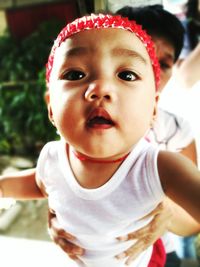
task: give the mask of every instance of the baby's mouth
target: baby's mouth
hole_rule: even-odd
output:
[[[100,116],[97,116],[93,118],[88,121],[87,124],[88,127],[93,127],[95,125],[107,125],[112,126],[114,125],[113,121]]]
[[[92,128],[109,128],[115,125],[115,124],[111,118],[107,111],[101,108],[96,108],[98,109],[94,109],[90,114],[87,120],[87,127]]]

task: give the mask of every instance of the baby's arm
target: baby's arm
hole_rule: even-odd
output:
[[[171,200],[172,199],[167,198],[168,201],[171,208],[172,214],[172,224],[171,222],[169,230],[178,235],[185,236],[192,235],[198,232],[200,232],[200,224],[188,213],[181,207]],[[181,154],[185,156],[194,162],[196,166],[198,161],[197,158],[197,150],[196,143],[193,139],[193,141],[179,152]]]
[[[17,199],[32,199],[41,198],[45,197],[38,185],[35,178],[35,169],[30,169],[18,172],[8,175],[1,175],[0,178],[0,187],[1,195],[4,197],[9,197]]]
[[[165,151],[160,151],[158,157],[158,170],[162,185],[165,192],[167,196],[179,205],[189,213],[193,217],[200,223],[200,172],[192,162],[185,157],[178,154]]]
[[[171,210],[171,222],[167,225],[167,229],[175,234],[182,236],[189,236],[197,233],[200,232],[200,223],[195,220],[192,216],[181,207],[175,203],[175,202],[168,198],[166,198],[166,200]]]

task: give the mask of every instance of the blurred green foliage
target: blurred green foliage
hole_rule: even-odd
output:
[[[44,93],[46,89],[45,82],[45,65],[52,45],[55,38],[63,25],[63,22],[57,21],[49,21],[41,24],[37,31],[19,42],[13,39],[7,31],[4,36],[0,37],[0,51],[1,55],[0,60],[0,143],[0,154],[9,154],[13,153],[24,154],[37,154],[43,144],[50,140],[56,139],[56,133],[54,128],[48,120],[47,111],[44,99]]]

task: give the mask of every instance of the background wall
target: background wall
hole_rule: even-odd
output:
[[[110,11],[114,12],[126,5],[137,6],[145,5],[158,4],[162,4],[162,0],[122,0],[124,1],[118,0],[107,0],[107,7]]]

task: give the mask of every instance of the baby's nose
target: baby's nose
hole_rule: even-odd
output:
[[[92,82],[88,87],[85,93],[85,97],[88,101],[92,101],[102,99],[109,101],[113,99],[114,97],[114,91],[111,84],[107,82],[99,80],[95,80],[97,81]]]

